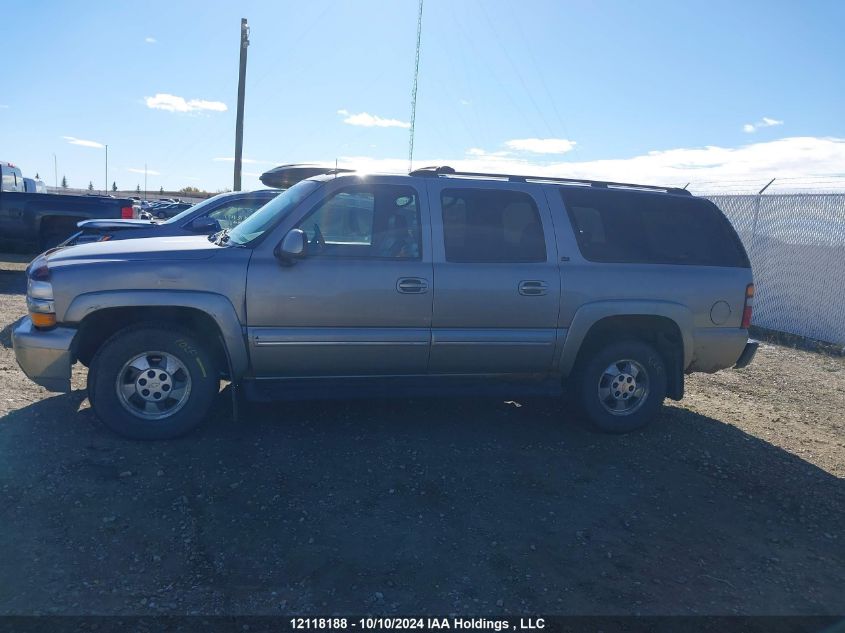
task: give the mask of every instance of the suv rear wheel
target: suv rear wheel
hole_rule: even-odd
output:
[[[578,406],[592,425],[598,430],[610,433],[626,433],[646,426],[658,412],[666,395],[667,381],[665,363],[655,348],[643,341],[631,340],[610,343],[600,348],[589,357],[579,372],[577,390]]]
[[[210,352],[196,339],[171,327],[146,325],[127,328],[113,335],[99,350],[91,362],[88,385],[89,399],[98,418],[108,427],[123,436],[134,439],[169,439],[183,435],[200,424],[206,416],[219,389],[219,376]]]

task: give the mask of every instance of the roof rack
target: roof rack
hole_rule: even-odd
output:
[[[411,171],[408,175],[422,177],[463,177],[483,179],[498,179],[513,182],[547,182],[604,188],[618,188],[662,192],[692,196],[688,190],[675,187],[669,187],[605,181],[539,176],[529,176],[476,172],[460,172],[449,166],[431,166],[421,168]]]

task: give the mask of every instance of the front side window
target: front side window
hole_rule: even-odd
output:
[[[387,259],[419,259],[421,251],[421,231],[418,194],[409,187],[386,185],[359,185],[345,188],[335,193],[318,205],[298,226],[307,234],[308,256],[351,257],[363,257]]]
[[[460,263],[518,263],[545,262],[547,257],[542,225],[536,204],[530,195],[522,192],[493,189],[444,189],[441,193],[441,200],[446,261]]]

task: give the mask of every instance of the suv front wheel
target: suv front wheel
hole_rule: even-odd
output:
[[[97,417],[108,427],[123,436],[134,439],[168,439],[180,436],[198,426],[207,415],[219,388],[219,377],[213,358],[204,345],[192,337],[172,328],[145,325],[127,328],[113,335],[100,349],[92,360],[88,384],[89,395],[96,393],[96,398],[89,397]]]
[[[626,433],[646,426],[658,413],[666,394],[667,381],[665,364],[661,356],[654,347],[642,341],[631,340],[610,343],[600,348],[589,357],[579,373],[578,379],[577,396],[580,409],[594,427],[598,430],[611,433]]]

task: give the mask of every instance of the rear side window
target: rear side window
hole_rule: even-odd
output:
[[[561,194],[575,231],[580,250],[586,259],[597,262],[640,263],[738,267],[749,267],[745,251],[736,233],[715,205],[706,200],[661,194],[612,190],[585,189],[561,189]]]
[[[14,172],[10,167],[0,166],[0,178],[2,178],[2,182],[0,182],[0,190],[4,191],[13,192],[18,190]]]
[[[525,263],[546,261],[546,249],[542,226],[537,207],[532,197],[524,192],[491,189],[444,189],[441,193],[441,201],[446,261],[460,263]]]

